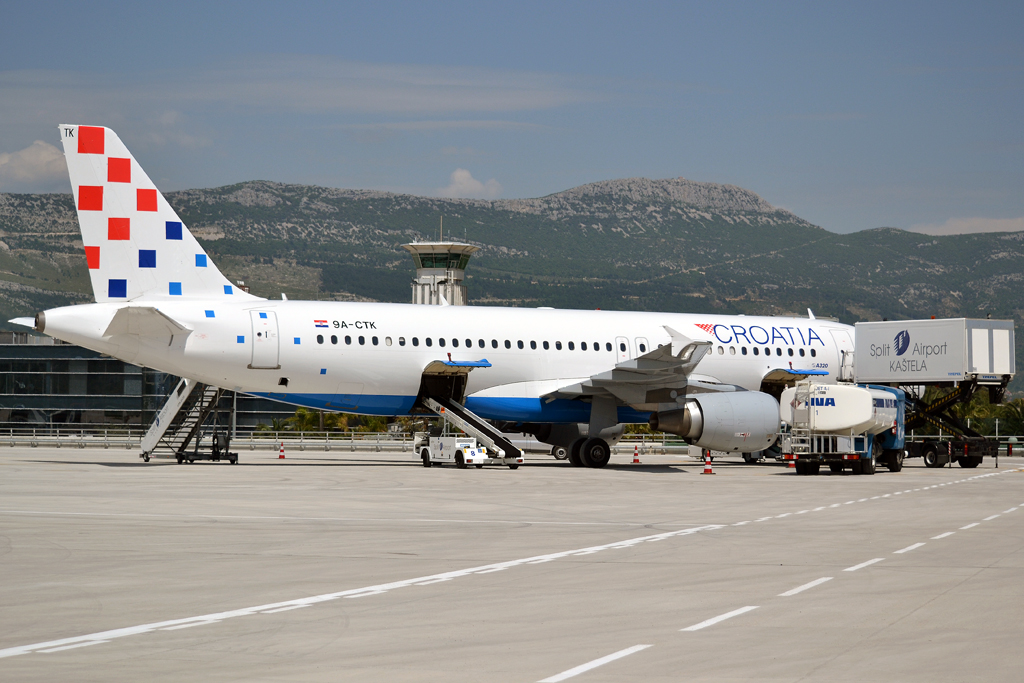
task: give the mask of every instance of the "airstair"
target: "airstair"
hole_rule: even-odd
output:
[[[473,436],[499,458],[513,458],[518,459],[522,457],[520,450],[498,429],[470,411],[454,400],[441,397],[432,398],[427,397],[422,401],[428,408],[463,431]]]
[[[193,454],[187,450],[196,438],[202,425],[216,407],[223,392],[220,388],[183,378],[179,382],[157,415],[141,442],[142,453],[140,457],[147,462],[153,457],[174,457],[179,462],[201,458],[196,447]]]

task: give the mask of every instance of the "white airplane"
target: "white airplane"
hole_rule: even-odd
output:
[[[777,397],[785,385],[812,374],[834,382],[853,346],[853,327],[809,318],[304,301],[268,300],[240,291],[225,278],[112,129],[90,126],[60,125],[62,139],[96,303],[57,308],[10,321],[122,360],[231,390],[316,409],[389,417],[446,410],[518,455],[513,446],[481,418],[515,424],[544,441],[569,448],[572,464],[602,468],[625,423],[648,423],[705,449],[748,453],[762,450],[774,443],[780,424]]]

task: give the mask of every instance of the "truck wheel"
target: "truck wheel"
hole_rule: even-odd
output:
[[[942,466],[938,458],[937,447],[933,444],[927,444],[922,451],[922,456],[925,466],[931,468],[938,468]]]
[[[456,452],[455,457],[455,461],[457,468],[462,469],[466,469],[467,467],[463,454],[460,452]]]
[[[557,460],[563,460],[567,459],[569,455],[568,450],[564,447],[560,446],[556,446],[552,448],[551,455]]]
[[[430,457],[429,449],[425,448],[421,450],[421,458],[423,463],[423,467],[430,468],[432,464]]]
[[[510,470],[514,470],[518,469],[519,465],[517,464],[509,464],[508,466]]]
[[[795,461],[795,471],[797,475],[809,475],[809,463],[799,460]]]
[[[905,453],[903,449],[889,449],[885,451],[885,455],[887,466],[890,472],[900,472],[902,468],[905,456]]]
[[[808,475],[818,475],[820,470],[820,463],[809,463],[808,470]]]
[[[838,463],[830,463],[829,466],[830,471],[835,474],[841,474],[843,470],[843,465]]]
[[[869,457],[860,461],[860,469],[859,474],[867,475],[871,475],[875,474],[878,459],[882,451],[881,444],[874,440]]]
[[[958,459],[958,463],[961,467],[966,468],[975,468],[981,463],[981,458],[977,456],[963,456]]]
[[[580,467],[584,466],[580,453],[583,445],[587,440],[586,438],[580,438],[574,441],[569,450],[568,459],[572,466],[576,467]]]
[[[588,467],[597,468],[602,468],[607,465],[610,459],[610,448],[606,441],[600,438],[587,439],[581,450],[581,459]]]

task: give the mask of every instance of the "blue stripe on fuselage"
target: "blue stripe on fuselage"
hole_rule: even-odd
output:
[[[484,418],[504,421],[554,423],[589,423],[591,405],[581,401],[562,399],[546,402],[539,398],[505,397],[471,397],[466,398],[466,408]],[[309,408],[366,415],[391,416],[409,415],[415,401],[415,396],[377,395],[342,395],[258,392],[251,395]],[[618,409],[618,418],[621,423],[647,423],[650,414],[621,405]]]

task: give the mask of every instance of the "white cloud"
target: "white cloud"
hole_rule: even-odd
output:
[[[939,236],[944,235],[998,232],[1015,232],[1024,231],[1024,217],[1007,219],[976,218],[951,218],[941,225],[927,224],[919,224],[911,227],[909,231]]]
[[[448,186],[437,190],[437,195],[445,197],[485,199],[493,199],[499,196],[502,190],[501,185],[494,179],[482,182],[474,178],[468,170],[459,168],[451,174],[451,181]]]
[[[34,188],[63,189],[69,180],[63,153],[57,147],[37,139],[27,148],[11,153],[0,153],[0,191],[39,191]]]

